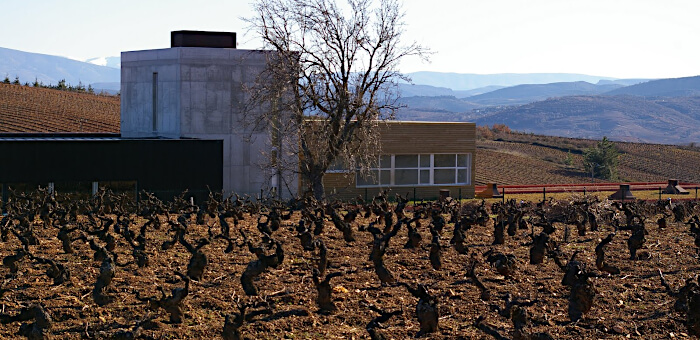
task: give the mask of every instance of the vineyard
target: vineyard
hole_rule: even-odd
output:
[[[587,183],[604,181],[597,179],[591,179],[590,175],[584,172],[582,152],[587,147],[593,145],[593,141],[555,137],[533,136],[514,133],[511,141],[507,136],[496,140],[477,140],[476,171],[475,185],[497,183],[502,185]],[[627,143],[616,142],[615,144],[621,152],[618,169],[621,182],[662,182],[673,178],[689,182],[700,182],[700,148],[657,144]]]
[[[416,336],[427,339],[514,339],[683,338],[700,335],[700,290],[698,286],[700,239],[700,208],[692,201],[681,203],[608,202],[581,196],[539,205],[512,201],[491,204],[447,202],[412,205],[399,196],[393,204],[381,195],[368,202],[326,204],[311,200],[284,203],[214,195],[200,208],[181,198],[167,204],[145,194],[138,207],[121,197],[102,192],[90,201],[71,200],[42,191],[12,197],[0,225],[2,268],[0,338],[42,338],[158,339],[181,338],[266,339],[404,339]]]
[[[118,133],[120,121],[119,97],[113,96],[105,96],[83,93],[79,93],[7,84],[0,84],[0,132],[39,132],[54,133],[71,132],[75,133],[83,132],[90,133],[101,132]]]

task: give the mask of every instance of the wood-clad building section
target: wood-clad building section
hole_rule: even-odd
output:
[[[324,177],[324,185],[327,197],[348,200],[361,196],[369,198],[384,190],[418,199],[434,199],[439,197],[441,190],[449,190],[450,197],[474,198],[475,162],[475,123],[392,121],[379,126],[382,149],[379,163],[371,176],[363,178],[349,171],[329,171]]]

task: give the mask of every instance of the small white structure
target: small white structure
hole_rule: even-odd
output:
[[[284,198],[296,196],[299,184],[298,175],[264,167],[270,163],[271,150],[285,147],[271,145],[270,131],[264,129],[254,131],[246,127],[243,121],[243,109],[247,94],[245,88],[254,84],[256,78],[265,67],[267,51],[243,50],[235,49],[235,33],[199,32],[173,32],[172,46],[182,46],[183,35],[186,46],[152,50],[121,52],[121,138],[188,138],[224,140],[223,167],[223,192],[256,196],[273,192]],[[217,35],[233,35],[233,46],[227,48],[216,45]],[[182,161],[187,162],[187,155],[182,154]],[[191,47],[187,46],[211,46],[207,47]]]

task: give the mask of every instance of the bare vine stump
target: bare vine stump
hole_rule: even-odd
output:
[[[244,323],[246,314],[245,313],[247,305],[239,306],[239,313],[235,314],[235,316],[228,314],[225,316],[225,320],[222,332],[222,336],[224,340],[239,340],[243,339],[240,330]]]
[[[317,299],[317,303],[319,307],[319,312],[324,313],[331,313],[336,312],[337,308],[332,300],[332,288],[330,284],[330,280],[335,277],[343,275],[339,272],[332,273],[326,276],[324,280],[321,281],[319,275],[319,270],[313,269],[312,273],[313,281],[317,289],[318,294]]]
[[[400,315],[404,312],[402,310],[398,310],[389,312],[380,309],[373,305],[367,306],[372,310],[380,314],[379,316],[374,318],[367,324],[366,329],[370,336],[370,340],[385,340],[387,339],[376,329],[382,327],[382,323],[386,322],[392,317],[396,315]]]
[[[411,222],[409,222],[408,224],[407,222],[408,234],[408,239],[405,245],[404,246],[405,249],[412,249],[420,247],[420,245],[422,241],[422,237],[420,233],[418,232],[416,227],[413,227]]]
[[[402,284],[413,296],[419,299],[419,300],[416,306],[416,315],[419,322],[420,331],[416,335],[417,337],[438,331],[439,312],[437,306],[437,298],[429,293],[427,289],[424,285],[420,284],[414,289],[407,284],[403,283]]]
[[[3,265],[9,269],[11,273],[17,273],[19,269],[19,267],[18,262],[22,260],[24,257],[28,255],[27,251],[23,250],[25,249],[19,248],[14,255],[9,255],[4,258],[3,259]]]
[[[612,274],[619,274],[620,270],[617,267],[611,266],[605,263],[605,258],[604,247],[611,242],[615,234],[611,233],[597,245],[595,249],[596,255],[596,265],[597,269]]]
[[[629,238],[627,242],[631,260],[637,260],[637,250],[642,248],[646,241],[645,236],[645,230],[643,225],[633,230],[633,232]]]
[[[439,234],[435,231],[433,235],[432,241],[430,246],[429,257],[430,263],[434,270],[439,270],[442,268],[441,257],[441,247],[439,241]]]
[[[499,217],[494,219],[494,238],[493,245],[504,244],[505,238],[504,231],[505,233],[504,227],[505,229],[505,221],[499,216]]]
[[[112,301],[112,297],[106,294],[105,290],[112,280],[115,274],[115,264],[113,259],[111,256],[107,256],[103,261],[100,267],[100,272],[94,286],[93,293],[93,299],[98,305],[103,306],[111,302]]]
[[[493,252],[493,250],[489,250],[488,252],[484,254],[487,258],[487,260],[491,265],[491,266],[495,267],[498,273],[507,277],[509,277],[513,275],[517,267],[517,262],[515,256],[511,254],[505,254],[498,252]]]
[[[577,321],[592,308],[593,302],[595,295],[595,289],[592,284],[586,281],[587,282],[577,282],[572,286],[569,301],[569,306],[568,310],[569,316],[572,321]]]
[[[688,292],[688,308],[686,326],[687,324],[688,333],[693,336],[700,337],[700,288],[696,285],[694,289]]]
[[[20,321],[20,322],[34,320],[32,323],[25,323],[20,326],[18,334],[32,340],[41,340],[49,338],[49,331],[52,325],[52,319],[41,304],[36,304],[21,310],[19,314],[14,316],[0,315],[0,320],[4,324]]]
[[[546,254],[549,250],[549,245],[550,241],[549,234],[542,232],[533,239],[532,245],[530,249],[530,264],[539,264],[543,263],[544,258]]]

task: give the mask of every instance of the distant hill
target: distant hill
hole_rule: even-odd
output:
[[[570,96],[575,95],[595,95],[610,91],[621,87],[624,85],[612,84],[596,85],[582,81],[576,82],[564,82],[545,84],[527,84],[514,86],[505,88],[474,96],[468,97],[467,100],[471,102],[483,105],[509,105],[524,104],[532,102],[539,101],[554,97]]]
[[[696,96],[700,95],[700,76],[692,76],[694,77],[689,77],[665,79],[654,80],[613,90],[607,93],[609,95],[628,95],[643,96],[666,97]]]
[[[76,132],[105,132],[118,133],[120,129],[120,98],[115,96],[102,96],[85,93],[79,93],[17,85],[0,84],[0,132],[42,132],[53,133]]]
[[[481,106],[453,96],[415,96],[411,97],[403,97],[399,98],[399,104],[403,106],[398,110],[397,119],[404,120],[441,121],[458,121],[465,120],[467,116],[472,110]]]
[[[431,72],[424,71],[406,74],[412,79],[413,84],[428,85],[438,87],[449,88],[453,90],[470,90],[490,86],[501,86],[505,87],[526,84],[543,84],[561,82],[570,82],[585,81],[591,83],[596,83],[601,80],[615,80],[615,78],[579,74],[551,73],[515,74],[510,73],[502,74],[469,74],[451,73]]]
[[[399,83],[399,89],[401,97],[406,97],[419,96],[423,97],[428,96],[453,96],[457,98],[464,98],[485,93],[503,88],[503,86],[489,86],[468,90],[461,90],[457,91],[449,88],[426,85]]]
[[[96,65],[67,58],[42,54],[32,53],[9,49],[0,47],[0,77],[4,78],[6,76],[13,80],[18,76],[22,84],[26,82],[31,83],[37,80],[46,84],[57,84],[61,79],[65,79],[68,84],[77,85],[80,81],[84,85],[100,82],[120,82],[120,70],[110,67]]]
[[[614,80],[601,80],[596,83],[596,85],[604,85],[615,84],[619,85],[626,86],[634,85],[650,81],[655,79],[616,79]]]
[[[700,143],[700,97],[648,98],[633,96],[570,96],[568,97],[554,98],[524,105],[501,108],[481,109],[478,117],[473,120],[479,125],[505,124],[514,130],[539,134],[568,137],[596,139],[606,136],[611,139],[620,141],[674,144]]]

